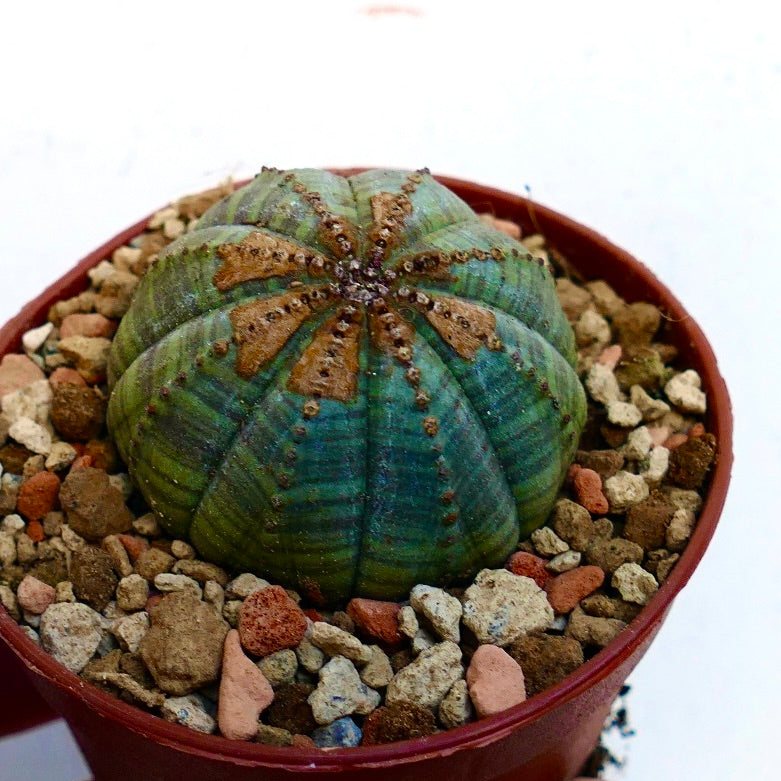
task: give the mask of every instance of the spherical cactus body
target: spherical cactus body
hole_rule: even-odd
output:
[[[486,566],[500,566],[520,540],[544,522],[571,461],[585,417],[585,398],[576,374],[573,334],[558,303],[551,271],[519,243],[481,221],[465,203],[426,172],[368,171],[347,178],[323,171],[265,169],[252,182],[211,208],[191,231],[169,246],[142,280],[114,340],[110,361],[109,428],[139,489],[168,533],[193,542],[202,557],[237,571],[252,571],[297,590],[316,602],[335,605],[355,595],[400,600],[415,583],[442,585],[458,582]]]

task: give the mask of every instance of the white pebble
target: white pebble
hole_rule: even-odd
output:
[[[92,657],[100,644],[103,634],[101,630],[101,616],[83,603],[65,603],[53,603],[44,613],[42,617],[40,631],[42,645],[55,659],[72,672],[78,674]]]
[[[638,408],[633,404],[615,399],[609,401],[606,405],[607,416],[609,422],[615,425],[626,428],[637,426],[642,420],[642,414]]]
[[[696,515],[690,510],[680,508],[675,511],[666,530],[666,546],[668,550],[678,552],[683,551],[692,533],[696,523]]]
[[[269,582],[251,573],[243,573],[232,580],[225,586],[225,594],[227,599],[245,599],[255,592],[264,589],[270,585]]]
[[[648,455],[651,449],[653,442],[650,432],[646,426],[640,426],[632,431],[628,436],[625,444],[622,449],[623,454],[628,460],[637,461],[643,459]]]
[[[14,539],[10,534],[0,533],[0,563],[3,567],[12,565],[16,562],[17,554],[16,544]]]
[[[530,578],[516,575],[506,570],[494,570],[484,569],[479,572],[471,586],[464,591],[463,612],[463,623],[474,633],[480,643],[490,643],[504,647],[521,635],[535,631],[543,631],[549,627],[554,618],[554,612],[548,601],[546,593]]]
[[[411,639],[415,637],[419,629],[419,623],[414,609],[410,605],[405,605],[400,609],[398,616],[398,624],[399,632]]]
[[[680,410],[697,414],[704,414],[706,410],[706,394],[700,390],[701,384],[701,379],[697,372],[690,369],[675,376],[668,381],[665,386],[665,393],[672,403]]]
[[[202,590],[198,582],[191,578],[182,574],[162,573],[155,576],[154,581],[155,587],[160,591],[165,593],[180,592],[188,592],[192,594],[199,600],[202,598]]]
[[[633,385],[630,389],[630,400],[641,412],[643,416],[643,420],[648,421],[656,420],[661,417],[666,413],[670,411],[669,405],[661,399],[654,399],[639,385]]]
[[[95,287],[100,288],[105,280],[115,272],[115,267],[108,261],[104,260],[88,272],[88,276]]]
[[[581,553],[573,550],[568,550],[552,558],[545,566],[548,571],[556,574],[560,574],[573,569],[579,566],[581,561]]]
[[[463,669],[461,663],[462,652],[458,645],[450,641],[444,641],[424,651],[412,662],[400,670],[389,684],[386,691],[386,704],[405,701],[436,710],[455,682],[463,677]]]
[[[36,353],[44,343],[54,329],[53,323],[48,322],[37,328],[27,331],[22,338],[22,345],[26,353]]]
[[[77,456],[77,451],[67,442],[60,441],[52,444],[50,452],[45,462],[46,469],[50,471],[60,471],[71,465]]]
[[[111,626],[110,630],[123,650],[133,653],[137,651],[141,641],[149,630],[150,624],[148,615],[144,610],[127,616],[122,617],[114,621]]]
[[[614,400],[620,400],[622,396],[617,380],[611,369],[603,364],[595,363],[590,369],[586,378],[585,383],[586,388],[593,399],[605,405]]]
[[[379,646],[373,645],[370,648],[372,655],[370,660],[360,671],[360,678],[366,685],[373,689],[378,689],[386,687],[390,682],[394,675],[393,668],[387,655]]]
[[[165,720],[183,725],[195,731],[207,734],[213,733],[216,729],[216,720],[207,712],[204,699],[194,693],[183,697],[167,698],[161,707],[161,714]]]
[[[438,711],[439,720],[445,728],[450,729],[466,724],[474,719],[474,712],[465,679],[459,679],[453,684],[445,697],[440,704]]]
[[[538,553],[543,556],[552,557],[569,550],[570,546],[555,533],[550,527],[545,526],[532,532],[531,537],[531,541]]]
[[[658,588],[658,584],[653,575],[644,569],[638,563],[629,562],[618,567],[612,576],[611,585],[618,590],[625,601],[641,605],[646,605]]]
[[[605,318],[597,312],[591,309],[587,309],[581,315],[575,325],[574,330],[579,344],[582,348],[593,344],[599,347],[603,347],[609,343],[611,338],[610,326]]]
[[[433,628],[442,639],[458,643],[460,639],[460,623],[462,612],[461,601],[441,589],[423,584],[418,584],[410,591],[410,602],[413,609],[422,614],[429,620]]]
[[[624,471],[620,471],[605,481],[604,491],[609,503],[611,512],[618,513],[625,512],[628,508],[645,500],[649,494],[648,483],[640,476]]]
[[[328,655],[333,657],[342,656],[358,664],[366,664],[371,658],[371,650],[353,635],[333,625],[323,622],[314,622],[308,635],[309,641]]]
[[[12,535],[24,529],[26,524],[23,518],[15,513],[6,516],[0,523],[0,532],[5,532]]]
[[[28,417],[22,417],[12,424],[9,430],[9,436],[35,453],[47,456],[50,453],[52,445],[52,436],[44,427]]]
[[[656,446],[651,451],[646,462],[640,470],[639,475],[651,486],[655,486],[659,485],[666,474],[669,466],[669,450],[662,446]]]
[[[342,656],[336,656],[319,670],[319,683],[308,699],[315,720],[322,725],[329,724],[342,717],[352,714],[367,715],[379,705],[381,698],[379,693],[362,682],[354,665],[350,660]]]

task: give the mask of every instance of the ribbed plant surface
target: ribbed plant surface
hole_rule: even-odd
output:
[[[545,521],[574,451],[585,416],[585,399],[574,369],[574,337],[559,305],[551,272],[519,243],[480,220],[469,206],[427,173],[372,170],[347,178],[322,171],[265,169],[251,183],[211,208],[194,229],[169,246],[143,279],[115,337],[110,364],[109,428],[140,490],[170,535],[191,540],[202,557],[240,571],[249,570],[297,589],[315,601],[333,604],[351,597],[400,598],[416,583],[448,584],[502,562],[520,540]]]

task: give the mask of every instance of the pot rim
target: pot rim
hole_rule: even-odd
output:
[[[534,224],[554,224],[610,256],[630,274],[640,278],[653,298],[664,303],[690,347],[706,369],[703,379],[708,395],[708,428],[717,438],[719,456],[695,529],[683,554],[664,583],[638,616],[607,646],[557,684],[522,703],[496,715],[427,737],[377,746],[327,750],[281,748],[231,740],[215,735],[204,735],[131,706],[93,687],[55,661],[49,654],[30,640],[11,617],[0,609],[0,634],[20,660],[32,671],[85,702],[92,709],[154,741],[194,755],[214,757],[240,765],[277,767],[298,771],[381,767],[391,764],[414,762],[489,745],[534,721],[599,682],[626,659],[664,619],[676,595],[686,585],[709,544],[725,502],[732,463],[732,410],[726,386],[707,338],[676,297],[638,260],[599,234],[563,215],[521,196],[470,181],[435,174],[435,178],[473,204],[478,193],[480,202],[510,204],[514,215],[527,214]],[[74,295],[84,288],[86,272],[146,229],[149,216],[121,232],[86,257],[32,301],[0,329],[0,353],[18,352],[22,333],[40,324],[52,302]],[[351,176],[367,168],[331,169],[342,176]]]

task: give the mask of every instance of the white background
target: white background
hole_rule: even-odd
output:
[[[620,746],[628,762],[610,777],[627,781],[776,779],[779,678],[779,512],[777,508],[780,430],[775,395],[779,387],[778,312],[781,156],[781,36],[765,2],[531,3],[400,1],[398,5],[364,2],[222,3],[163,3],[103,4],[37,2],[3,11],[0,53],[0,323],[102,241],[172,198],[213,185],[228,175],[247,177],[266,164],[280,167],[358,165],[421,167],[532,195],[536,199],[597,229],[644,261],[678,296],[711,339],[732,395],[736,420],[734,479],[723,520],[705,560],[680,597],[657,641],[630,680],[629,714],[636,736]],[[0,741],[0,780],[80,781],[88,776],[62,725]]]

